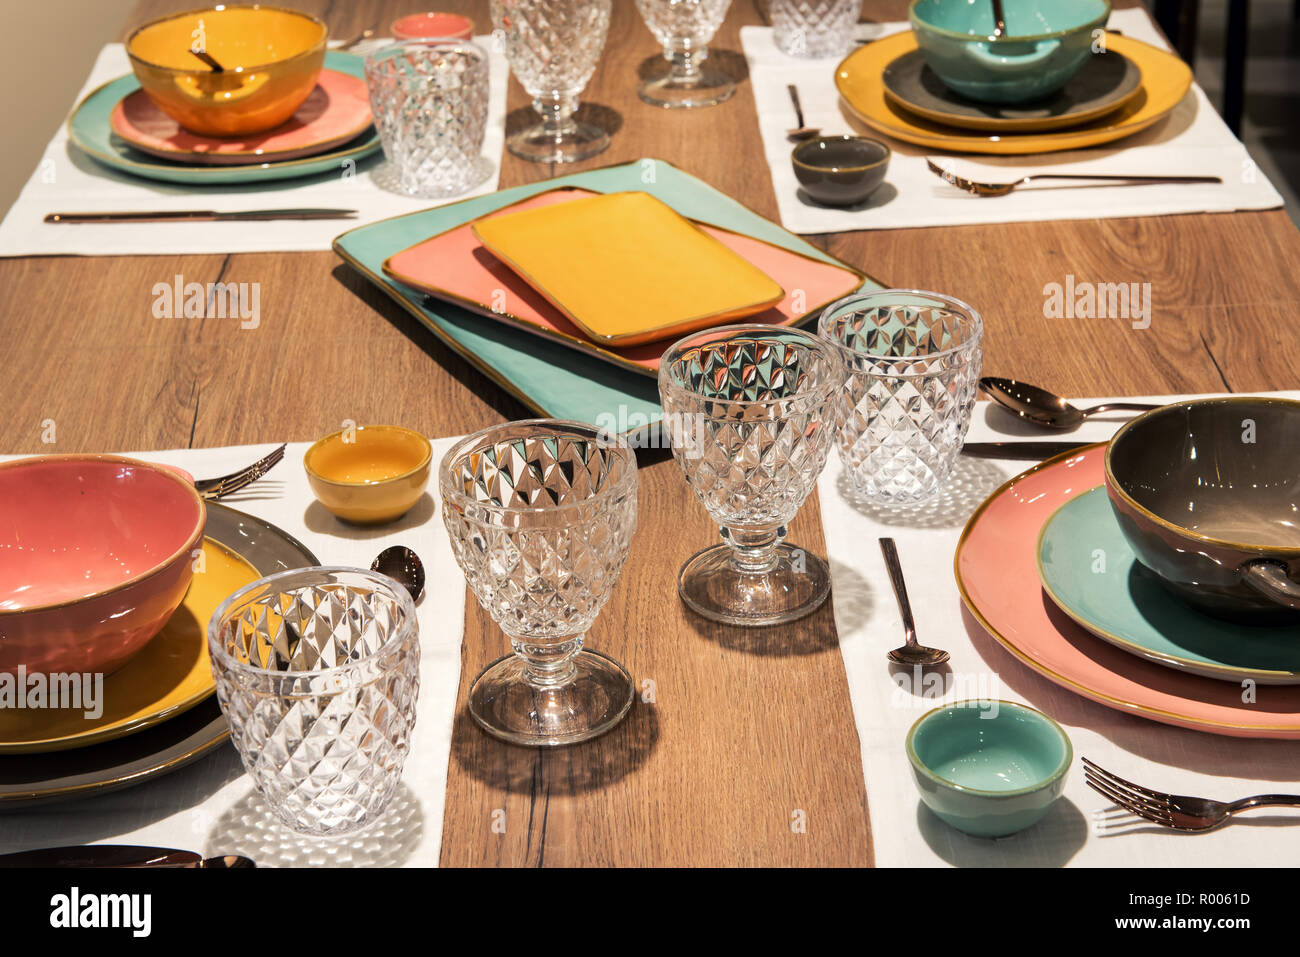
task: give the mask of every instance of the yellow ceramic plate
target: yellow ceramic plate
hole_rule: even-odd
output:
[[[472,230],[479,241],[598,344],[626,346],[675,336],[757,313],[781,301],[786,293],[771,277],[647,192],[611,193],[489,217],[476,221]]]
[[[909,31],[871,42],[850,54],[836,69],[835,82],[842,99],[854,116],[874,130],[904,141],[945,151],[1011,155],[1041,153],[1089,147],[1121,139],[1149,127],[1171,112],[1188,92],[1193,77],[1188,66],[1176,56],[1136,40],[1113,33],[1106,33],[1106,49],[1126,56],[1142,70],[1142,91],[1117,110],[1077,127],[1050,132],[992,134],[973,130],[962,130],[937,123],[894,106],[886,97],[882,77],[883,69],[899,57],[917,48],[915,36]]]
[[[104,678],[98,700],[103,712],[95,719],[85,718],[85,708],[58,709],[0,708],[0,753],[35,753],[75,748],[126,735],[163,721],[189,709],[213,693],[215,687],[208,656],[206,637],[207,624],[219,604],[234,591],[260,577],[252,564],[211,538],[203,539],[203,572],[196,572],[183,603],[160,633],[122,668]]]

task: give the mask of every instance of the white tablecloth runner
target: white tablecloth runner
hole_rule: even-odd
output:
[[[770,168],[783,226],[805,234],[871,229],[1136,216],[1275,208],[1283,201],[1196,85],[1171,116],[1151,128],[1110,145],[1090,149],[1026,156],[945,155],[885,137],[893,152],[886,183],[861,209],[833,209],[802,200],[790,161],[791,145],[784,132],[796,124],[786,84],[798,86],[806,122],[830,134],[854,131],[841,112],[833,78],[836,61],[792,58],[775,48],[770,27],[744,27],[740,34],[753,86],[766,161]],[[999,198],[974,197],[941,181],[925,166],[927,154],[951,171],[984,182],[1009,182],[1034,172],[1065,171],[1085,173],[1220,175],[1224,184],[1078,188],[1077,184],[1035,184]],[[1143,9],[1115,10],[1108,25],[1135,39],[1167,49]],[[870,27],[872,38],[907,29],[907,23],[884,23]]]
[[[1155,789],[1230,800],[1259,793],[1300,791],[1300,749],[1295,742],[1232,738],[1172,727],[1114,711],[1060,688],[1016,660],[972,620],[967,625],[951,567],[960,530],[977,506],[1005,480],[1034,464],[962,457],[950,483],[936,502],[914,512],[853,506],[839,492],[841,465],[833,453],[817,486],[833,582],[834,611],[861,748],[876,861],[879,866],[998,865],[1168,866],[1287,866],[1300,854],[1300,827],[1269,827],[1270,816],[1300,825],[1300,811],[1262,810],[1218,831],[1195,836],[1177,833],[1127,817],[1086,786],[1078,757],[1084,755],[1118,775]],[[945,825],[920,803],[904,748],[905,733],[917,718],[943,701],[969,697],[1000,698],[1027,703],[1061,722],[1072,740],[1076,758],[1064,795],[1042,821],[1020,834],[997,840],[972,838]],[[896,538],[921,643],[951,651],[952,685],[943,697],[915,696],[896,684],[884,654],[903,643],[902,625],[877,542],[882,535]],[[1103,416],[1064,436],[1030,429],[984,401],[978,404],[967,441],[1034,437],[1105,441],[1125,419],[1123,412]],[[1008,586],[1038,588],[1037,581]],[[1300,393],[1276,393],[1298,399]]]
[[[410,753],[393,803],[375,823],[358,836],[321,841],[295,834],[283,826],[254,789],[232,745],[227,744],[193,764],[145,784],[99,796],[0,813],[0,853],[43,847],[90,843],[122,843],[173,847],[198,851],[207,856],[242,853],[261,866],[325,864],[340,866],[438,866],[446,786],[464,623],[465,581],[455,562],[441,517],[435,481],[415,508],[395,524],[369,529],[343,525],[313,499],[301,462],[308,443],[290,443],[283,462],[255,484],[220,501],[273,523],[304,543],[323,563],[367,567],[382,548],[401,543],[416,551],[426,568],[426,591],[417,608],[421,637],[420,691]],[[247,446],[140,453],[134,457],[179,466],[199,478],[223,475],[257,460],[275,446]],[[434,440],[435,464],[456,439]]]
[[[461,199],[442,201],[405,197],[375,184],[374,174],[385,162],[380,152],[357,163],[354,176],[331,172],[305,178],[268,181],[251,185],[221,185],[204,188],[144,179],[101,165],[70,144],[63,124],[47,147],[44,156],[0,226],[0,256],[56,254],[90,255],[187,254],[328,250],[335,235],[356,226]],[[210,209],[228,211],[290,207],[326,207],[358,210],[355,220],[53,225],[41,222],[49,212]],[[482,153],[494,168],[487,180],[466,196],[496,191],[504,139],[508,66],[498,44],[487,36],[475,38],[489,53],[490,84],[489,121]],[[76,103],[97,87],[131,71],[122,44],[109,44],[101,51]],[[384,44],[371,41],[351,52],[362,53]]]

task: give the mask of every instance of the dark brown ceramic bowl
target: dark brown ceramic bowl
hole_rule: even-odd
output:
[[[1141,562],[1189,604],[1214,615],[1246,621],[1300,618],[1300,402],[1271,398],[1233,397],[1176,403],[1139,416],[1119,429],[1106,451],[1105,470],[1107,492],[1121,529]]]
[[[883,184],[891,155],[890,147],[871,138],[847,135],[818,137],[794,147],[791,157],[794,173],[806,193],[819,203],[832,206],[852,206],[865,201]]]

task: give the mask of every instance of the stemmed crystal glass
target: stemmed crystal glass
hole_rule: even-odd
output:
[[[533,105],[543,120],[507,137],[507,148],[514,154],[529,161],[553,163],[575,162],[601,152],[610,144],[607,132],[594,125],[577,121],[574,116],[578,106],[578,94],[585,88],[600,58],[610,23],[611,0],[491,0],[491,10],[496,36],[504,41],[506,54],[514,75],[533,100]]]
[[[825,560],[784,541],[788,525],[811,490],[824,465],[833,434],[831,399],[842,382],[842,365],[828,343],[800,330],[758,325],[723,326],[685,337],[666,351],[659,368],[659,389],[672,451],[699,500],[721,528],[723,543],[698,552],[679,572],[679,593],[689,608],[710,619],[738,625],[769,625],[793,620],[815,610],[829,594],[830,578]]]
[[[647,26],[663,48],[664,63],[638,85],[638,95],[646,102],[667,108],[687,108],[711,106],[729,98],[736,91],[733,78],[706,61],[709,53],[707,45],[724,19],[731,0],[636,0],[638,8]]]
[[[488,665],[469,690],[469,712],[486,731],[502,739],[522,745],[562,745],[589,739],[617,725],[631,706],[634,689],[629,675],[616,660],[584,647],[586,635],[609,596],[626,559],[637,519],[637,471],[633,450],[586,424],[556,420],[527,420],[487,428],[464,439],[447,453],[438,469],[444,519],[456,558],[478,600],[510,639],[515,653]]]
[[[408,753],[419,688],[420,645],[414,603],[404,587],[385,576],[364,570],[339,567],[313,567],[270,575],[238,590],[217,608],[208,626],[208,647],[220,705],[230,725],[232,739],[251,778],[268,803],[289,827],[308,834],[330,836],[354,832],[379,815],[393,797]]]

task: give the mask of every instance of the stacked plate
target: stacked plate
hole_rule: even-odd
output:
[[[78,106],[68,121],[69,138],[76,146],[99,162],[121,171],[151,179],[195,185],[257,182],[347,170],[351,164],[380,150],[380,139],[373,127],[362,57],[329,51],[315,89],[288,121],[266,132],[235,138],[204,136],[184,130],[149,99],[133,75],[125,75],[92,91]]]
[[[234,591],[260,577],[284,570],[319,564],[315,556],[300,543],[273,525],[213,502],[208,502],[200,574],[196,574],[182,604],[160,633],[122,667],[105,677],[92,708],[37,709],[21,707],[0,708],[0,810],[130,786],[180,767],[212,751],[226,740],[230,733],[213,695],[215,688],[207,654],[206,625],[219,604]]]
[[[1043,463],[1008,482],[985,502],[966,525],[955,556],[955,576],[968,609],[1000,643],[1030,667],[1064,687],[1107,706],[1174,725],[1234,736],[1300,739],[1300,626],[1275,627],[1239,624],[1202,615],[1164,589],[1136,559],[1113,516],[1104,485],[1104,445],[1096,445]]]
[[[1104,51],[1091,56],[1083,68],[1056,95],[1026,104],[1002,105],[975,102],[949,90],[925,63],[912,31],[870,42],[847,57],[836,70],[836,87],[851,113],[874,130],[907,142],[941,150],[996,154],[1030,154],[1080,148],[1111,142],[1148,128],[1172,111],[1185,96],[1192,81],[1191,71],[1177,56],[1114,32],[1105,34]]]

